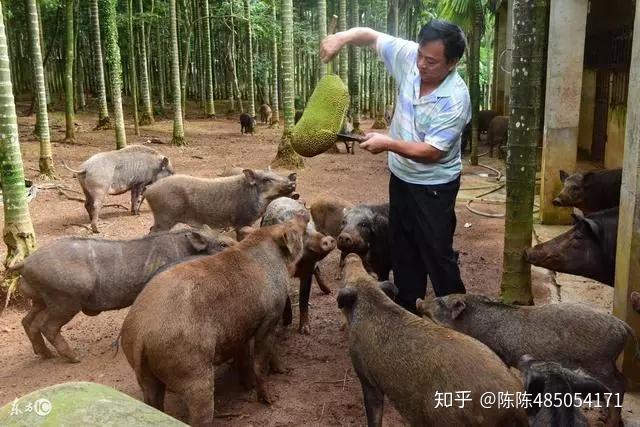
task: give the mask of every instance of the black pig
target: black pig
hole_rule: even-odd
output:
[[[530,248],[525,251],[525,258],[527,262],[554,271],[587,277],[611,286],[614,286],[618,220],[619,209],[617,207],[582,216],[573,214],[575,222],[574,227],[553,239]]]
[[[583,173],[575,173],[571,175],[562,170],[560,172],[560,179],[563,184],[562,190],[552,202],[553,206],[574,207],[579,209],[585,214],[619,206],[621,181],[622,179],[622,169],[611,169],[609,170],[592,171]]]

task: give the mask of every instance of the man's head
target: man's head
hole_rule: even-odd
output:
[[[441,20],[432,20],[422,28],[419,34],[418,39],[419,46],[417,60],[417,65],[422,80],[427,83],[438,85],[457,64],[464,53],[466,46],[466,38],[461,28],[454,24]]]

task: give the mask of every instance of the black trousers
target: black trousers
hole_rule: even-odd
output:
[[[456,254],[453,249],[453,237],[456,225],[455,202],[460,185],[460,178],[446,184],[432,185],[420,185],[408,183],[391,174],[389,185],[390,208],[389,219],[389,228],[394,282],[399,291],[397,302],[411,312],[416,312],[415,303],[417,298],[424,298],[427,284],[427,278],[430,278],[436,296],[442,296],[454,293],[465,293],[465,288],[461,279]]]

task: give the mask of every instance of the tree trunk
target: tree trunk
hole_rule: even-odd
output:
[[[347,49],[341,49],[339,53],[339,73],[340,77],[347,86],[348,83],[348,54]],[[347,27],[347,15],[346,0],[338,0],[339,8],[338,31],[346,31]]]
[[[50,139],[50,134],[48,118],[46,90],[46,86],[42,61],[40,30],[38,19],[38,11],[36,0],[27,0],[27,6],[29,17],[29,25],[32,55],[32,62],[34,70],[34,76],[35,90],[37,97],[36,127],[37,131],[37,136],[40,142],[40,152],[39,165],[40,179],[46,180],[55,178],[55,172],[52,159],[52,151]]]
[[[251,16],[250,5],[249,0],[244,0],[244,9],[245,15],[247,22],[247,33],[248,43],[247,47],[248,51],[247,53],[248,63],[249,97],[249,105],[248,114],[252,117],[256,117],[255,110],[255,89],[253,67],[253,58],[252,39],[253,35],[252,33]]]
[[[117,150],[127,146],[124,118],[122,103],[122,69],[121,56],[118,41],[117,15],[116,6],[118,0],[105,0],[105,9],[103,15],[105,18],[106,60],[109,72],[109,76],[115,124],[116,144]]]
[[[41,3],[37,2],[37,6],[38,20],[40,44],[41,50],[41,58],[44,53],[46,46],[44,42],[44,34],[43,30],[40,4]],[[46,96],[48,106],[50,102],[50,98],[48,82],[48,73],[46,65],[46,58],[43,62],[43,72],[45,84]],[[54,34],[54,39],[56,35],[58,27],[58,23],[56,21],[56,26]]]
[[[388,30],[390,35],[397,37],[399,33],[399,0],[390,0],[390,11],[388,23]]]
[[[95,75],[97,84],[98,108],[99,115],[97,125],[95,130],[102,129],[107,129],[111,128],[111,123],[109,115],[106,92],[102,53],[98,6],[98,0],[91,0],[90,13],[91,17],[92,37],[92,44],[94,59]]]
[[[76,73],[75,77],[77,89],[78,106],[78,110],[83,111],[86,106],[86,102],[84,80],[84,66],[82,56],[80,53],[82,51],[80,42],[77,45],[77,51],[78,53],[76,63]]]
[[[193,22],[189,17],[189,9],[188,11],[186,0],[182,0],[181,5],[182,3],[181,13],[184,18],[184,27],[186,27],[182,32],[181,36],[184,40],[182,53],[183,57],[182,56],[181,80],[181,96],[183,119],[186,112],[187,87],[189,64],[190,60],[192,27]]]
[[[278,74],[278,44],[277,35],[274,31],[272,43],[272,54],[273,58],[272,69],[272,92],[271,97],[272,119],[271,126],[279,127],[279,119]],[[277,23],[276,4],[276,0],[273,0],[272,9],[272,14],[273,22]]]
[[[7,43],[4,24],[3,7],[0,2],[0,180],[3,200],[4,220],[3,240],[7,246],[7,253],[4,263],[5,267],[10,267],[21,261],[36,249],[36,237],[30,217],[27,200],[23,166],[18,135],[18,128],[12,84]],[[17,273],[8,273],[4,279],[2,287],[6,292],[7,296],[5,306],[16,287],[19,276]],[[38,18],[33,16],[34,1],[28,3],[32,21]]]
[[[145,37],[145,31],[144,20],[141,18],[144,12],[142,0],[138,0],[140,16],[140,24],[139,33],[140,47],[141,51],[140,55],[140,77],[142,105],[142,113],[140,119],[140,125],[148,125],[154,123],[153,110],[150,93],[147,57],[147,53]]]
[[[137,83],[137,76],[135,52],[135,43],[133,29],[133,7],[132,0],[127,0],[128,31],[129,51],[129,86],[133,103],[133,111],[135,135],[140,135],[139,127]]]
[[[318,37],[321,42],[327,35],[327,27],[326,23],[327,17],[327,5],[326,0],[318,0]],[[319,78],[324,77],[327,73],[327,64],[321,61],[318,61],[319,65]]]
[[[208,0],[204,0],[204,15],[205,19],[204,26],[204,38],[205,60],[205,77],[206,81],[205,83],[206,93],[205,116],[208,117],[215,117],[216,115],[214,101],[213,71],[212,68],[212,56],[210,19],[208,18],[209,14],[209,5]]]
[[[281,12],[283,41],[282,42],[283,98],[284,122],[284,128],[283,135],[279,144],[276,156],[272,163],[273,167],[294,168],[302,168],[304,165],[302,158],[293,150],[291,143],[291,134],[294,124],[294,87],[293,76],[294,72],[293,37],[293,7],[292,0],[282,0]]]
[[[231,27],[231,38],[230,61],[231,65],[232,77],[234,85],[234,88],[241,112],[244,112],[244,108],[241,94],[239,88],[237,73],[236,60],[235,37],[235,31],[233,15],[233,0],[230,3]]]
[[[386,99],[386,70],[378,64],[377,71],[378,71],[374,78],[377,80],[376,97],[375,101],[376,109],[375,107],[376,118],[372,128],[375,129],[386,129],[387,127],[386,121],[384,118],[384,111],[386,107],[387,100]],[[387,0],[383,0],[381,3],[381,9],[386,12],[381,20],[380,31],[386,34],[387,30],[387,20],[388,4]]]
[[[159,84],[158,90],[159,94],[159,100],[160,110],[163,116],[165,114],[166,102],[165,98],[166,90],[165,85],[166,77],[165,70],[166,72],[165,61],[165,44],[164,39],[161,35],[160,24],[157,24],[156,31],[157,40],[159,52],[158,53],[158,62],[159,74],[158,78]]]
[[[471,34],[469,57],[468,63],[470,87],[470,95],[472,110],[471,155],[470,154],[471,165],[478,165],[478,147],[479,143],[478,126],[478,115],[480,103],[480,88],[479,79],[480,49],[481,33],[483,21],[483,12],[480,0],[474,0],[473,11],[473,18]]]
[[[353,123],[353,133],[362,133],[360,126],[360,87],[359,72],[360,68],[359,53],[359,49],[351,44],[349,47],[349,89],[351,101],[350,103],[351,115]],[[359,27],[359,0],[351,0],[350,3],[351,7],[350,12],[350,27]]]
[[[505,234],[503,270],[501,289],[501,297],[504,302],[519,304],[532,304],[531,279],[531,266],[524,260],[523,251],[531,246],[533,222],[532,212],[534,201],[537,156],[536,150],[541,130],[542,103],[544,74],[545,43],[548,30],[547,23],[549,0],[515,0],[513,8],[514,19],[513,34],[513,69],[511,78],[510,117],[507,145],[506,168],[506,201]]]
[[[66,0],[66,48],[65,71],[65,108],[66,132],[65,141],[68,143],[75,143],[74,112],[74,84],[73,77],[74,55],[74,0]]]
[[[176,0],[170,0],[170,17],[171,39],[172,44],[171,49],[171,73],[173,92],[174,124],[173,129],[173,135],[172,144],[180,146],[185,145],[182,109],[181,84],[180,79],[180,68],[178,46],[177,21],[176,6]]]

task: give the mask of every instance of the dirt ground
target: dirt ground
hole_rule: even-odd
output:
[[[360,386],[348,358],[345,332],[340,331],[342,318],[334,298],[341,285],[335,278],[339,256],[335,250],[320,266],[333,292],[325,297],[314,284],[311,299],[311,336],[300,335],[295,327],[284,331],[281,348],[287,374],[273,375],[268,379],[278,400],[270,407],[256,402],[255,391],[244,392],[232,370],[225,366],[217,369],[215,399],[219,425],[365,425],[365,419]],[[63,329],[63,333],[82,361],[77,364],[68,364],[57,358],[41,361],[33,352],[19,320],[26,314],[26,303],[11,305],[0,318],[0,406],[35,389],[67,381],[93,381],[113,387],[139,399],[143,399],[133,373],[121,351],[115,356],[111,345],[118,335],[126,310],[106,312],[94,317],[79,314]],[[189,117],[185,124],[188,147],[179,148],[168,145],[151,145],[170,157],[177,172],[212,178],[227,166],[265,168],[274,156],[282,130],[259,125],[255,136],[241,136],[237,116],[210,120]],[[388,174],[385,155],[372,155],[356,148],[355,154],[324,154],[305,161],[306,167],[298,172],[298,191],[307,202],[322,193],[331,193],[353,202],[383,202],[387,200]],[[459,203],[455,246],[460,251],[462,276],[468,291],[494,295],[498,293],[502,266],[503,220],[476,216]],[[115,148],[114,131],[93,131],[95,114],[77,114],[77,145],[64,145],[64,116],[53,112],[51,119],[55,165],[62,185],[79,190],[77,182],[61,163],[62,158],[73,168],[93,154]],[[88,225],[88,217],[82,203],[66,199],[54,189],[40,190],[29,206],[39,245],[64,235],[90,235],[89,230],[77,224]],[[152,215],[146,202],[140,216],[132,217],[124,209],[104,208],[101,214],[101,238],[133,238],[147,233],[152,223]],[[32,135],[34,117],[22,117],[18,119],[26,175],[30,179],[37,180],[38,144]],[[141,136],[135,136],[131,124],[127,126],[128,144],[145,143],[151,136],[170,143],[173,122],[167,119],[140,129]],[[185,421],[187,408],[171,393],[167,399],[167,413]],[[386,404],[385,425],[403,425],[402,421],[391,405]],[[129,206],[129,194],[109,197],[108,202]],[[371,128],[371,121],[365,121],[364,130]],[[465,166],[465,173],[475,172],[469,166]],[[474,224],[469,228],[462,227],[467,222]],[[298,320],[294,311],[294,326]]]

